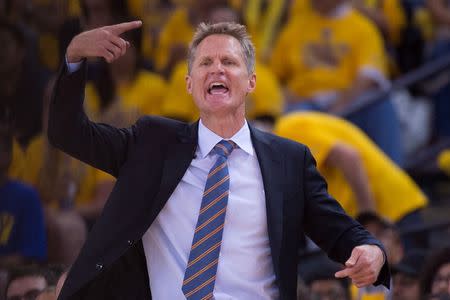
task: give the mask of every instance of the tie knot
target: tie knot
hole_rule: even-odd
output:
[[[236,147],[236,145],[233,141],[229,140],[221,140],[220,142],[215,145],[214,150],[216,154],[223,156],[227,158]]]

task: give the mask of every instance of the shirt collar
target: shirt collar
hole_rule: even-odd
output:
[[[205,158],[209,154],[216,144],[222,140],[223,138],[216,134],[205,126],[200,118],[198,132],[198,138],[199,154],[201,158]],[[238,132],[229,139],[236,143],[238,147],[250,155],[254,155],[254,150],[252,145],[249,127],[246,119],[244,124]]]

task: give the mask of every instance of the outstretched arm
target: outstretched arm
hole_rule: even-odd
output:
[[[97,124],[90,121],[87,117],[83,109],[86,64],[84,62],[79,70],[69,74],[66,63],[61,67],[53,92],[49,111],[48,134],[49,140],[53,145],[78,159],[116,176],[126,157],[127,152],[130,145],[136,137],[136,126],[129,129],[118,129],[105,124]],[[137,28],[143,24],[139,21],[135,21],[98,28],[84,32],[74,37],[67,50],[66,58],[69,63],[79,62],[91,57],[103,57],[106,61],[111,62],[125,54],[126,50],[130,44],[120,37],[120,33]]]

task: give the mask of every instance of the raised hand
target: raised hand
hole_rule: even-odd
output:
[[[334,275],[339,278],[349,277],[358,288],[373,284],[376,280],[383,265],[385,259],[383,251],[377,246],[373,245],[363,245],[355,247],[353,250],[350,257],[345,264],[345,268]]]
[[[71,63],[78,62],[85,58],[96,57],[103,57],[109,64],[126,53],[127,48],[130,46],[129,42],[124,40],[119,36],[124,32],[138,28],[143,25],[141,21],[132,21],[98,28],[83,32],[74,37],[68,47],[66,53],[68,62]]]

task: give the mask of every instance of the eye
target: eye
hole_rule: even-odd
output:
[[[236,64],[233,60],[229,59],[224,59],[223,62],[224,65],[234,65]]]
[[[200,62],[200,66],[206,66],[210,65],[212,61],[209,59],[205,59]]]

